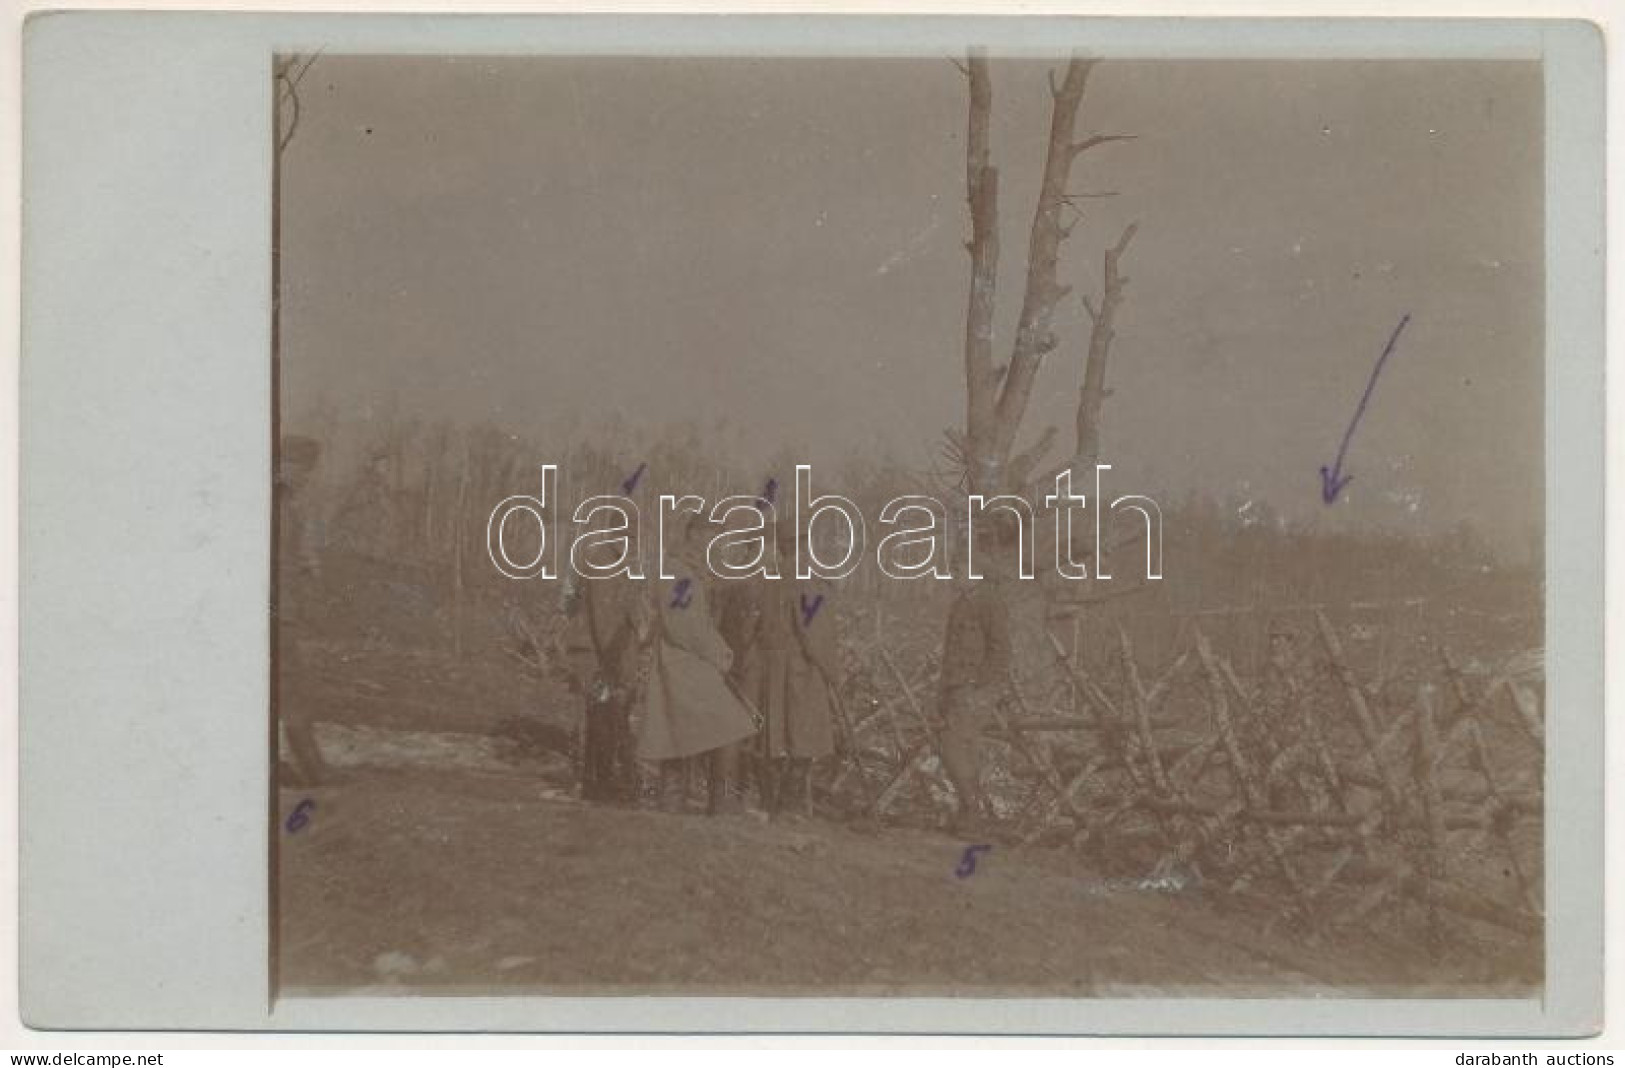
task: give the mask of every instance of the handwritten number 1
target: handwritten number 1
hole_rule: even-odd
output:
[[[622,487],[624,495],[629,496],[633,493],[647,466],[646,462],[640,464],[636,470],[627,480],[622,483]]]

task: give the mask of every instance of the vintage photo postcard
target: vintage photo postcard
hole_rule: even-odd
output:
[[[1543,986],[1542,70],[1520,61],[1014,59],[975,50],[932,58],[562,58],[287,54],[277,58],[276,467],[277,959],[281,988],[300,992],[597,992],[869,994],[1530,996]]]
[[[1160,48],[1086,20],[1014,29],[945,21],[902,47],[793,47],[746,24],[692,47],[562,36],[456,39],[315,18],[254,37],[259,221],[265,329],[231,357],[257,385],[259,553],[246,564],[264,685],[241,722],[263,840],[251,838],[267,1003],[343,1027],[415,1004],[458,1027],[492,1005],[609,1004],[621,1029],[664,999],[863,999],[865,1030],[988,1028],[957,1011],[1012,998],[1002,1030],[1114,1030],[1090,1005],[1162,1005],[1138,1030],[1181,1030],[1181,1001],[1381,1003],[1414,1031],[1535,1019],[1596,967],[1585,955],[1558,977],[1557,912],[1584,923],[1597,892],[1552,857],[1600,844],[1593,799],[1573,799],[1601,720],[1589,592],[1557,596],[1554,568],[1589,586],[1599,423],[1569,401],[1600,373],[1600,333],[1554,352],[1555,309],[1578,298],[1583,332],[1597,264],[1572,253],[1587,224],[1552,208],[1569,159],[1594,157],[1542,41],[1591,41],[1583,29],[1483,38],[1448,24],[1288,33]],[[1566,534],[1552,510],[1579,499]]]

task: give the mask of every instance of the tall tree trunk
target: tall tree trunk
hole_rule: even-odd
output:
[[[271,143],[272,159],[270,236],[271,240],[270,405],[271,508],[269,538],[269,704],[268,727],[271,764],[267,781],[271,852],[269,870],[271,882],[268,888],[271,990],[278,988],[280,969],[281,915],[276,880],[280,834],[280,724],[281,706],[280,591],[281,517],[286,495],[281,476],[281,318],[282,166],[284,154],[297,128],[300,114],[298,84],[315,60],[315,55],[303,60],[297,55],[273,60]]]
[[[965,338],[965,371],[967,387],[966,439],[964,453],[968,483],[973,493],[985,489],[989,474],[997,469],[997,458],[992,454],[993,430],[998,383],[994,370],[992,352],[999,252],[998,225],[998,171],[989,163],[992,90],[986,54],[975,50],[968,57],[966,69],[970,98],[967,141],[967,197],[971,213],[972,235],[967,246],[972,261]]]
[[[967,141],[967,194],[973,231],[967,245],[971,258],[971,278],[966,322],[965,357],[967,400],[964,458],[971,493],[995,493],[1014,488],[1008,463],[1043,357],[1057,346],[1051,327],[1055,308],[1071,289],[1058,281],[1059,249],[1073,227],[1062,222],[1072,164],[1084,151],[1103,144],[1129,139],[1126,135],[1097,135],[1074,141],[1079,108],[1095,61],[1073,55],[1058,87],[1051,76],[1052,111],[1044,170],[1030,231],[1026,278],[1017,329],[1007,366],[995,369],[992,354],[998,256],[998,173],[990,161],[992,85],[985,53],[973,49],[962,68],[970,84]]]

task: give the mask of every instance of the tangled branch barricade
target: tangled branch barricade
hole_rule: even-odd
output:
[[[1193,616],[1182,626],[1176,656],[1155,671],[1141,665],[1127,630],[1117,627],[1112,652],[1089,667],[1048,620],[1040,642],[1049,663],[1012,671],[1007,694],[994,716],[985,776],[993,809],[1011,839],[1090,850],[1106,868],[1150,878],[1173,878],[1267,903],[1279,919],[1309,932],[1366,926],[1376,913],[1413,922],[1435,949],[1477,924],[1534,938],[1542,930],[1541,841],[1543,747],[1541,662],[1537,652],[1513,657],[1498,669],[1464,669],[1442,643],[1422,639],[1423,659],[1404,677],[1361,680],[1325,610],[1309,606],[1293,631],[1273,636],[1264,669],[1245,680]],[[854,722],[855,744],[829,786],[832,803],[875,818],[937,822],[954,804],[940,765],[935,704],[937,664],[929,652],[910,673],[890,649],[878,624],[874,638],[854,643],[855,678],[868,679],[867,708]],[[1046,688],[1036,708],[1027,688]]]

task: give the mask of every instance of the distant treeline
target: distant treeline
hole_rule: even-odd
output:
[[[795,459],[790,449],[762,463],[730,445],[727,425],[650,428],[626,425],[612,417],[528,437],[488,426],[469,427],[407,419],[338,421],[297,430],[325,447],[307,507],[316,512],[324,549],[401,562],[430,572],[457,568],[459,585],[513,585],[484,560],[485,529],[494,501],[539,489],[541,461],[558,462],[566,480],[559,497],[571,502],[593,492],[614,493],[635,473],[650,492],[702,493],[710,497],[760,493],[770,478],[792,487]],[[1539,559],[1504,560],[1465,520],[1440,534],[1308,529],[1279,517],[1266,501],[1231,502],[1200,494],[1157,496],[1157,486],[1134,487],[1162,505],[1165,579],[1124,598],[1134,611],[1188,612],[1221,606],[1394,601],[1422,598],[1473,606],[1538,605],[1541,577]],[[924,493],[948,500],[963,490],[944,466],[916,467],[865,454],[831,466],[830,482],[872,516],[894,497]],[[884,598],[931,597],[928,580],[875,582],[873,572],[851,592],[885,585]],[[1112,558],[1114,571],[1129,571],[1143,545]]]

